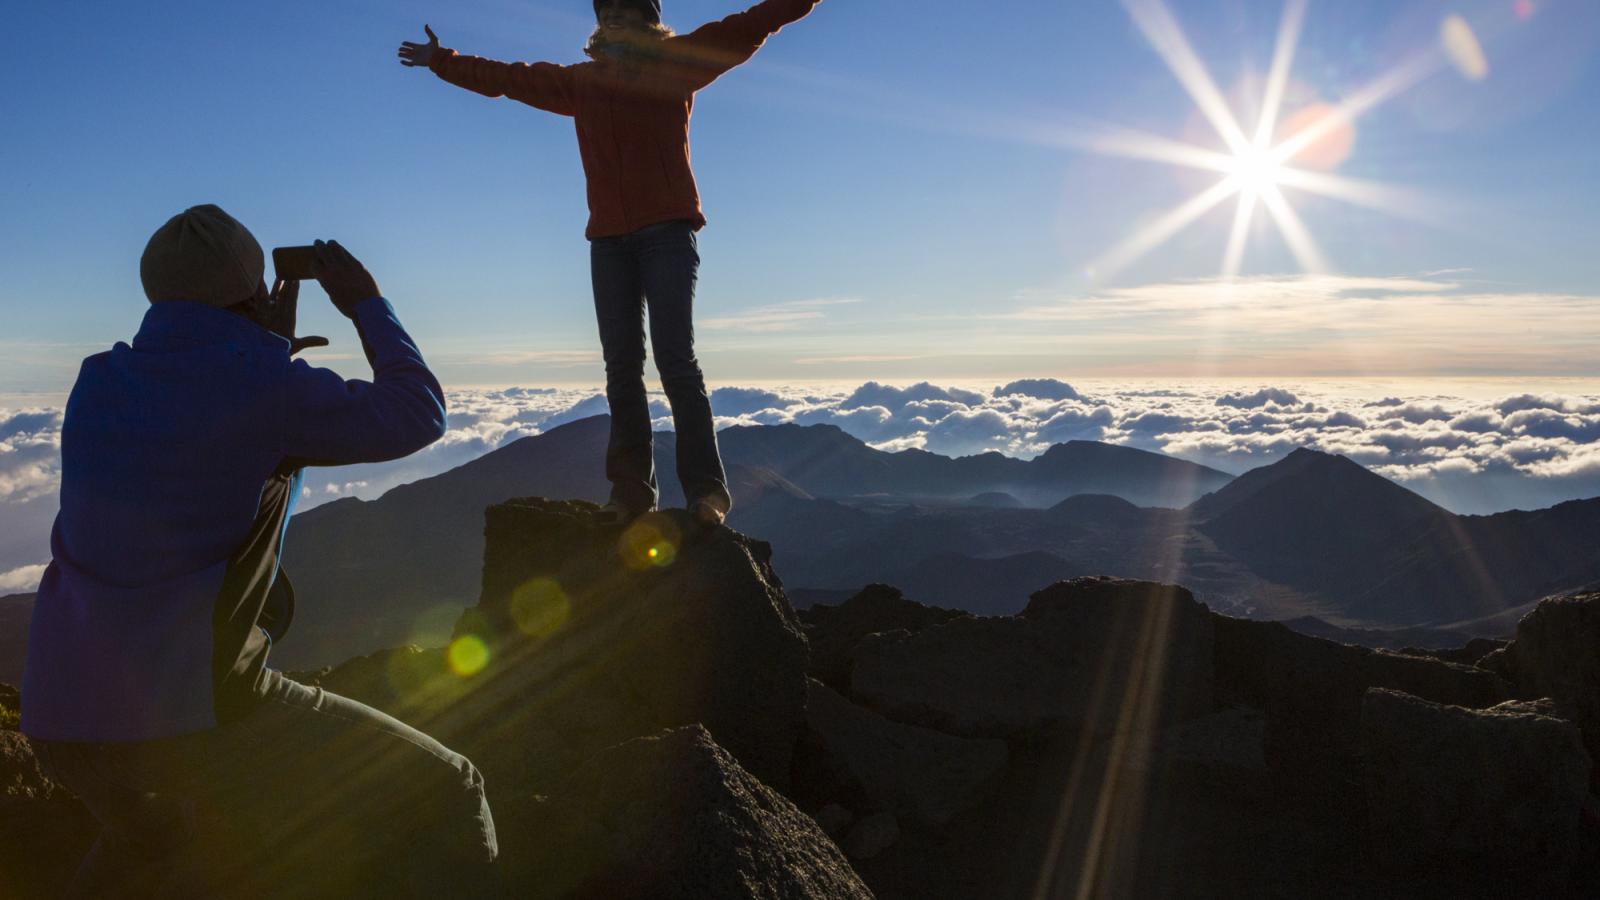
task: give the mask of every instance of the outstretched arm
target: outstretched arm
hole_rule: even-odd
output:
[[[458,55],[454,50],[441,47],[438,39],[429,26],[424,25],[429,42],[422,44],[403,40],[397,53],[401,64],[410,67],[426,67],[447,82],[490,97],[504,96],[550,112],[570,116],[575,114],[569,67],[546,63],[506,63],[478,57]]]
[[[804,18],[821,0],[764,0],[749,9],[703,26],[673,41],[675,50],[685,59],[690,70],[690,89],[697,90],[709,84],[726,71],[748,60],[762,46],[766,39],[786,25]]]

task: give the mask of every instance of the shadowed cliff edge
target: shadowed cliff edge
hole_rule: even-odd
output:
[[[793,612],[765,544],[728,529],[700,530],[675,513],[653,514],[627,527],[599,524],[591,504],[527,499],[488,508],[480,602],[460,617],[448,648],[390,648],[302,678],[386,710],[468,754],[484,771],[501,836],[501,865],[515,897],[1173,897],[1590,896],[1600,884],[1593,759],[1600,758],[1600,593],[1550,598],[1524,617],[1515,640],[1429,654],[1367,650],[1213,613],[1178,585],[1084,577],[1045,587],[1018,616],[982,617],[920,605],[890,586],[871,585],[841,604]],[[89,818],[38,770],[26,741],[0,708],[0,897],[52,896],[89,839]],[[15,709],[15,694],[0,688],[0,707]]]

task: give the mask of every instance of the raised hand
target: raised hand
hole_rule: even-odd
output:
[[[316,240],[314,244],[316,252],[315,276],[335,306],[347,317],[354,318],[356,306],[368,299],[381,296],[374,278],[359,261],[337,242]]]
[[[423,44],[407,41],[403,41],[398,50],[398,54],[401,64],[410,67],[427,67],[440,46],[438,38],[429,26],[425,24],[424,29],[429,39],[427,43]]]
[[[295,336],[299,281],[278,280],[270,293],[265,325],[272,331],[289,340],[291,357],[308,348],[327,346],[330,342],[322,336]]]

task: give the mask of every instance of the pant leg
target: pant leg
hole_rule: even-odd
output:
[[[688,503],[707,497],[728,508],[731,504],[704,379],[694,348],[693,307],[700,260],[694,230],[688,222],[673,222],[649,227],[634,234],[640,245],[641,273],[649,309],[650,337],[656,364],[672,410],[676,435],[678,476]]]
[[[80,863],[63,896],[69,900],[158,897],[171,893],[168,889],[183,853],[196,837],[192,809],[181,800],[156,794],[125,783],[100,744],[36,742],[33,749],[50,778],[75,794],[101,827],[96,841]]]
[[[644,293],[637,257],[630,236],[594,239],[591,243],[591,272],[596,313],[606,373],[606,393],[612,419],[605,463],[613,501],[638,511],[654,509],[658,495],[653,456],[653,436],[643,375],[645,356],[644,315]]]
[[[231,897],[492,896],[499,894],[492,865],[498,847],[481,774],[469,761],[420,732],[374,709],[319,689],[303,686],[272,672],[260,706],[238,721],[201,734],[121,746],[112,766],[129,785],[193,805],[198,839],[183,877]]]

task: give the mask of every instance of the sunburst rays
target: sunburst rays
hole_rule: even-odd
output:
[[[1295,57],[1308,10],[1308,0],[1286,0],[1256,121],[1247,132],[1164,0],[1121,0],[1135,24],[1189,96],[1226,149],[1221,151],[1171,139],[1120,131],[1085,144],[1093,152],[1219,173],[1223,178],[1112,246],[1090,265],[1090,271],[1101,280],[1115,274],[1232,198],[1236,205],[1223,250],[1220,272],[1226,280],[1237,277],[1244,268],[1258,207],[1262,207],[1301,268],[1312,274],[1330,271],[1330,263],[1312,233],[1283,192],[1286,187],[1409,218],[1423,214],[1420,198],[1402,188],[1341,176],[1296,162],[1352,126],[1359,117],[1436,71],[1445,60],[1437,49],[1424,51],[1358,89],[1341,102],[1288,122],[1290,132],[1279,140]]]

